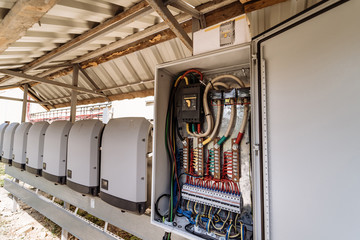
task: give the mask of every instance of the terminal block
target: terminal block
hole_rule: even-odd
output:
[[[241,194],[234,194],[216,190],[214,190],[197,186],[186,184],[183,185],[182,191],[182,195],[183,199],[188,200],[202,204],[225,210],[241,214],[242,203],[242,199]]]

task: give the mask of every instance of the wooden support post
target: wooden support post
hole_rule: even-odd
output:
[[[74,123],[76,119],[76,114],[77,96],[77,92],[76,90],[72,90],[71,97],[71,103],[70,118],[70,122]],[[72,84],[73,86],[77,86],[78,84],[78,77],[79,69],[78,65],[74,65],[73,68],[73,75]]]
[[[24,90],[23,101],[22,112],[21,123],[25,122],[26,120],[27,104],[28,88],[28,84],[25,84],[24,86]]]

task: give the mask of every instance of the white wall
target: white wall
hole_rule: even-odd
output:
[[[148,104],[148,107],[146,103],[147,102],[151,101],[153,102],[154,97],[150,96],[150,97],[132,99],[126,100],[116,101],[112,102],[113,108],[113,118],[128,117],[144,117],[147,119],[153,119],[153,114],[154,108],[153,104]]]
[[[18,101],[4,100],[0,99],[0,123],[2,123],[5,121],[16,122],[20,122],[21,120],[22,104],[23,103]],[[17,98],[23,98],[23,91],[19,89],[9,89],[11,90],[6,90],[0,91],[0,96],[3,96]]]

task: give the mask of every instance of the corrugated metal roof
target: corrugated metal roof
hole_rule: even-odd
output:
[[[61,0],[44,15],[38,23],[33,25],[19,40],[12,44],[0,56],[0,68],[19,68],[31,62],[86,32],[122,11],[126,11],[142,0]],[[100,89],[114,88],[103,92],[107,95],[114,95],[150,89],[154,89],[154,71],[157,64],[175,60],[190,56],[190,52],[178,38],[138,51],[134,52],[96,66],[85,69],[86,72]],[[162,22],[162,20],[154,10],[152,13],[139,17],[127,25],[117,28],[112,31],[55,58],[46,64],[56,66],[78,58],[90,52],[103,47]],[[252,37],[264,31],[320,1],[321,0],[288,0],[288,1],[246,14],[248,15]],[[70,102],[71,90],[47,84],[38,84],[32,87],[39,98],[45,100],[54,99],[51,103],[56,105]],[[17,0],[5,0],[0,2],[0,20],[4,17]],[[95,88],[80,71],[79,76],[79,87],[96,90]],[[13,77],[0,84],[0,86],[18,84],[24,79]],[[69,85],[72,81],[72,74],[55,78],[55,80]],[[193,7],[206,3],[212,0],[183,0]],[[97,97],[93,95],[79,93],[78,97],[79,101]],[[36,69],[25,72],[33,76],[40,73],[45,69]],[[173,15],[179,15],[181,11],[172,7],[168,7]],[[225,0],[223,1],[214,1],[218,4],[235,2],[238,0]]]
[[[123,86],[112,90],[108,90],[104,92],[107,95],[112,95],[154,88],[154,77],[155,66],[162,63],[179,59],[191,56],[191,52],[181,43],[179,39],[172,39],[172,40],[129,54],[101,64],[95,67],[84,69],[88,74],[101,89]],[[51,85],[46,85],[38,84],[32,88],[39,93],[44,99],[55,99],[64,97],[68,98],[51,101],[53,105],[69,102],[71,91],[63,88]],[[79,75],[79,86],[93,89],[93,86],[86,81],[84,76],[81,72]],[[56,80],[64,83],[71,84],[72,78],[72,74],[64,76],[56,79]],[[77,98],[79,101],[91,98],[90,94],[79,94]]]
[[[35,59],[56,48],[62,44],[85,32],[122,11],[127,9],[140,1],[114,0],[61,0],[42,17],[39,23],[35,24],[28,30],[24,36],[10,46],[4,53],[0,54],[0,65],[6,65],[13,64],[13,67],[21,67],[24,63],[28,63]],[[64,62],[70,60],[108,44],[142,30],[162,21],[162,20],[155,11],[123,27],[118,28],[107,35],[101,37],[56,59],[55,63]],[[16,0],[8,0],[0,2],[0,15],[5,16]],[[195,7],[210,0],[191,0],[187,1]],[[169,7],[174,16],[182,12],[173,7]]]

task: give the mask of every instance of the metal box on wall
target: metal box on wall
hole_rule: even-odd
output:
[[[102,133],[104,125],[100,120],[93,119],[91,120],[82,120],[74,123],[69,133],[67,156],[67,179],[66,184],[71,188],[79,192],[97,195],[99,190],[100,160],[100,148]]]
[[[1,155],[2,155],[1,161],[5,163],[7,163],[11,164],[12,162],[13,155],[13,151],[14,137],[16,129],[19,125],[19,123],[14,123],[16,122],[9,124],[7,128],[5,129],[3,141],[3,146]]]
[[[7,123],[2,123],[0,126],[0,160],[1,162],[2,153],[1,155],[3,147],[4,135],[5,131],[9,124]]]
[[[51,181],[60,183],[65,185],[66,179],[66,168],[67,152],[67,148],[68,138],[69,132],[72,126],[72,123],[67,121],[55,121],[48,127],[45,134],[44,147],[44,154],[42,172],[42,176],[47,179]]]
[[[13,158],[12,165],[19,168],[24,169],[25,169],[26,159],[26,153],[28,137],[28,133],[32,125],[32,123],[28,122],[22,122],[17,128],[15,132],[14,139]]]
[[[147,161],[147,147],[150,128],[150,122],[144,118],[138,117],[139,118],[125,118],[111,119],[104,129],[102,140],[100,184],[100,197],[106,202],[120,208],[138,213],[144,213],[148,202],[148,177],[147,170],[148,166]]]
[[[26,155],[26,165],[25,167],[27,171],[32,173],[34,174],[41,175],[43,166],[44,143],[45,138],[45,134],[49,124],[48,122],[37,122],[33,124],[33,125],[29,130]]]

